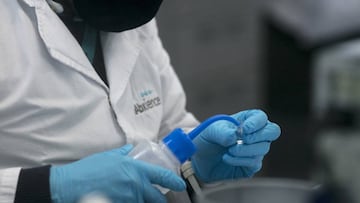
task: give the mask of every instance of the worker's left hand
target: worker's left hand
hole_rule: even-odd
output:
[[[268,153],[271,142],[278,138],[280,134],[280,127],[276,124],[269,121],[267,116],[262,110],[246,110],[233,115],[232,116],[242,124],[242,136],[243,144],[237,144],[238,136],[236,132],[237,126],[227,121],[218,121],[212,124],[193,140],[197,147],[197,152],[192,158],[192,164],[198,178],[205,183],[222,180],[250,177],[262,168],[262,162],[264,155]]]

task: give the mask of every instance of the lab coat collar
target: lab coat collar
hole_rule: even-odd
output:
[[[36,24],[41,38],[49,53],[51,57],[67,66],[72,68],[81,73],[85,75],[102,86],[108,91],[108,88],[98,75],[87,58],[81,47],[73,36],[60,19],[52,10],[49,6],[46,0],[18,0],[22,1],[29,6],[35,8],[36,20],[37,20]]]
[[[45,0],[18,0],[22,1],[27,5],[34,8],[36,13],[38,30],[41,38],[45,45],[51,57],[85,75],[99,84],[109,91],[108,87],[106,85],[98,75],[92,66],[79,44],[70,32],[55,13],[51,9]],[[140,41],[133,41],[133,43],[128,43],[126,50],[130,51],[127,58],[123,60],[113,59],[106,57],[104,58],[106,66],[116,63],[116,66],[123,68],[121,80],[128,78],[135,63],[139,51]],[[107,54],[106,49],[103,53]]]
[[[35,8],[38,30],[43,41],[49,53],[53,58],[87,76],[105,88],[109,93],[109,89],[95,71],[79,44],[57,15],[53,12],[45,0],[17,0],[22,1],[29,6]],[[134,67],[143,43],[148,37],[142,32],[135,29],[120,33],[102,33],[102,39],[104,56],[104,60],[110,85],[111,86],[117,87],[112,89],[112,100],[117,100],[122,94],[125,88]],[[115,78],[117,76],[122,78]]]

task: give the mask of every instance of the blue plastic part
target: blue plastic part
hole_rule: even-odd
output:
[[[239,121],[238,121],[234,118],[228,115],[222,114],[218,114],[220,115],[216,115],[209,118],[203,122],[188,134],[189,138],[192,140],[206,128],[213,123],[220,120],[226,120],[230,122],[231,122],[237,126],[241,126],[240,125]]]
[[[177,128],[174,130],[167,136],[162,140],[165,145],[166,145],[179,161],[181,164],[185,162],[187,160],[196,152],[196,148],[192,141],[181,128]]]

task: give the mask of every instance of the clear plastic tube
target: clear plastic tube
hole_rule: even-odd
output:
[[[235,143],[239,145],[243,144],[243,123],[240,123],[237,128],[236,132],[237,136],[238,140],[237,138],[237,143]]]

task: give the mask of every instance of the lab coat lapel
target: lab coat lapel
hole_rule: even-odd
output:
[[[104,56],[104,60],[107,67],[107,76],[109,81],[110,89],[110,98],[114,105],[123,94],[138,59],[141,48],[146,38],[142,33],[135,29],[134,30],[126,31],[120,34],[114,33],[106,33],[102,35],[102,40]]]
[[[29,6],[35,8],[35,14],[36,12],[38,30],[41,38],[43,41],[49,53],[53,58],[66,65],[85,75],[96,82],[101,85],[106,89],[108,88],[97,74],[83,51],[81,47],[73,36],[55,13],[51,9],[45,0],[21,0]]]

